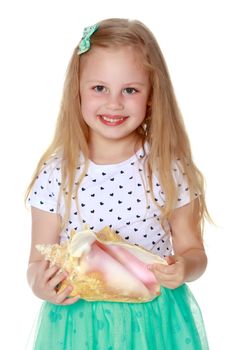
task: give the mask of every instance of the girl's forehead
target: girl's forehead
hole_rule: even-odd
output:
[[[98,74],[110,74],[111,72],[117,74],[142,76],[146,75],[146,71],[142,64],[142,55],[134,48],[130,46],[123,46],[121,47],[108,47],[110,48],[97,47],[91,48],[89,52],[81,58],[81,78],[83,75],[88,76]]]

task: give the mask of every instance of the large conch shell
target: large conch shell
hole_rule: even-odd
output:
[[[121,302],[145,302],[153,299],[160,294],[160,287],[152,271],[148,270],[147,265],[155,263],[164,264],[168,264],[165,260],[149,251],[141,247],[127,243],[107,226],[97,233],[95,233],[86,226],[84,230],[79,232],[72,231],[71,238],[64,243],[51,245],[47,244],[36,245],[36,247],[43,256],[53,264],[60,266],[62,270],[68,271],[69,276],[59,286],[58,290],[60,291],[70,284],[74,287],[70,295],[73,296],[79,295],[82,299],[93,301],[102,300]]]

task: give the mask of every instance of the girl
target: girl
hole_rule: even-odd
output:
[[[108,19],[85,29],[82,40],[74,51],[68,68],[57,126],[53,141],[42,157],[27,192],[32,214],[32,240],[28,271],[28,281],[35,295],[44,300],[38,324],[34,349],[115,349],[160,349],[208,349],[201,313],[195,300],[185,283],[198,279],[206,269],[207,261],[202,239],[203,218],[208,216],[204,195],[202,175],[193,162],[189,142],[175,97],[167,68],[161,51],[152,33],[141,22],[122,19]],[[130,243],[140,245],[166,259],[169,264],[149,266],[162,286],[161,295],[152,301],[145,303],[89,302],[76,297],[68,298],[73,287],[69,286],[62,292],[57,292],[56,286],[67,277],[66,272],[60,273],[58,267],[49,265],[35,249],[36,244],[61,242],[68,239],[72,229],[81,231],[84,223],[88,223],[95,232],[108,225]]]

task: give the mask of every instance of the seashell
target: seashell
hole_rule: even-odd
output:
[[[58,292],[63,290],[67,285],[71,284],[73,288],[70,296],[80,295],[81,298],[91,301],[103,300],[121,302],[144,302],[152,300],[160,294],[160,286],[155,277],[152,271],[147,269],[147,265],[155,263],[164,264],[168,264],[165,260],[142,247],[127,243],[107,226],[97,233],[85,226],[84,230],[79,232],[72,231],[70,239],[64,243],[51,245],[47,244],[35,245],[39,252],[44,255],[46,260],[61,267],[61,270],[68,271],[68,277],[58,287]]]

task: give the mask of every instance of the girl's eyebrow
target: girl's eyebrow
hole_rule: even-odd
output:
[[[145,84],[146,83],[138,82],[130,82],[123,85],[139,85],[144,86]]]
[[[139,85],[144,86],[145,84],[146,83],[138,82],[128,82],[123,84],[124,86],[135,85]],[[95,80],[91,80],[86,82],[89,83],[96,83],[105,85],[109,85],[108,83],[97,79]]]
[[[96,83],[100,84],[107,85],[107,83],[103,81],[97,79],[95,80],[90,80],[86,82],[89,83],[93,83],[98,84]]]

